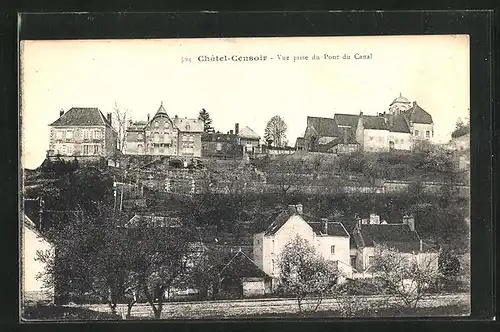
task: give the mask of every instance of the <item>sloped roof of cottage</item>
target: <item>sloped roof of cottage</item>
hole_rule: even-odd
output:
[[[270,224],[270,225],[265,232],[265,236],[274,235],[290,218],[290,217],[294,215],[287,210],[283,210],[277,214],[275,213],[270,219],[274,221]]]
[[[247,126],[245,126],[245,127],[239,130],[238,136],[242,138],[253,139],[260,139],[261,138],[257,133]]]
[[[412,107],[403,113],[407,118],[408,120],[414,122],[412,123],[433,124],[432,116],[418,105],[417,102],[414,102]]]
[[[371,224],[365,224],[361,225],[359,232],[354,238],[357,246],[364,247],[373,247],[376,245],[386,245],[389,247],[395,248],[401,252],[410,252],[419,251],[420,247],[420,239],[416,231],[411,231],[410,227],[406,224],[381,224],[377,225]]]
[[[335,120],[331,118],[315,117],[307,116],[307,129],[315,131],[315,136],[320,137],[336,137],[338,134],[338,128]]]
[[[358,123],[359,117],[359,115],[353,114],[335,114],[334,117],[335,121],[338,126],[348,126],[354,129],[356,129]]]
[[[111,123],[108,122],[108,120],[98,108],[91,108],[73,107],[66,112],[55,121],[48,126],[100,126],[105,125],[111,127]]]
[[[364,129],[385,130],[389,130],[388,125],[387,127],[386,119],[383,117],[379,116],[363,115],[363,125]]]
[[[394,115],[389,118],[389,128],[391,132],[409,133],[411,132],[406,119],[403,115]]]
[[[390,105],[392,105],[396,103],[399,103],[410,104],[410,101],[400,93],[400,94],[397,98],[396,97]]]
[[[248,277],[267,278],[271,277],[267,274],[256,265],[251,258],[246,255],[243,251],[238,251],[237,253],[228,255],[222,259],[220,264],[218,265],[216,269],[221,277],[228,277],[237,278]]]

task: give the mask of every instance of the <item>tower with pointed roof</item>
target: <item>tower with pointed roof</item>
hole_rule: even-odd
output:
[[[127,130],[127,139],[126,154],[133,155],[147,155],[174,156],[184,158],[192,158],[201,157],[201,135],[203,131],[203,123],[197,119],[182,118],[177,116],[171,117],[161,101],[158,109],[152,118],[145,121],[133,122]]]

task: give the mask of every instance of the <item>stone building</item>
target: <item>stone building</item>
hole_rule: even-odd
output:
[[[84,108],[74,107],[65,112],[60,110],[60,116],[57,120],[50,124],[49,152],[63,156],[91,156],[111,157],[117,150],[117,134],[112,125],[111,113],[108,113],[106,118],[98,108]]]
[[[162,103],[153,118],[148,117],[147,121],[132,122],[127,129],[125,154],[130,155],[146,155],[173,156],[189,158],[190,157],[201,157],[201,151],[202,145],[201,140],[201,136],[203,132],[203,122],[198,119],[181,118],[176,115],[173,117],[169,117]]]

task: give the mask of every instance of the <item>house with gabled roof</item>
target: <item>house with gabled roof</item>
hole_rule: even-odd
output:
[[[112,126],[112,117],[110,112],[106,116],[97,108],[73,107],[66,112],[61,109],[59,118],[50,124],[49,155],[54,154],[65,156],[88,157],[112,157],[117,151],[117,133]]]
[[[307,241],[315,247],[319,255],[323,256],[326,260],[333,263],[348,277],[351,273],[351,269],[349,257],[349,248],[350,236],[342,223],[315,217],[310,215],[304,214],[302,204],[289,205],[288,208],[278,212],[271,217],[269,226],[264,231],[254,235],[254,242],[253,249],[255,263],[265,272],[277,280],[279,277],[279,270],[278,263],[281,253],[288,242],[298,235]]]
[[[402,222],[398,223],[388,223],[380,218],[377,214],[372,213],[369,218],[363,219],[358,219],[355,228],[351,231],[352,239],[350,252],[351,258],[351,264],[354,270],[354,274],[366,274],[371,277],[375,272],[372,268],[373,259],[376,246],[384,246],[395,249],[402,255],[415,256],[420,260],[432,261],[437,266],[438,262],[439,250],[425,245],[415,229],[415,222],[413,216],[404,216]]]
[[[201,136],[203,132],[203,122],[198,119],[183,118],[176,116],[170,117],[162,103],[153,118],[148,117],[147,121],[131,122],[127,129],[125,154],[132,155],[145,155],[174,156],[188,158],[201,157]]]

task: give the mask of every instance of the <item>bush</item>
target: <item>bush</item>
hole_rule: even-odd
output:
[[[22,313],[22,318],[28,320],[119,320],[122,318],[118,315],[114,315],[109,313],[99,312],[84,308],[59,306],[51,304],[44,304],[39,303],[25,307]]]

